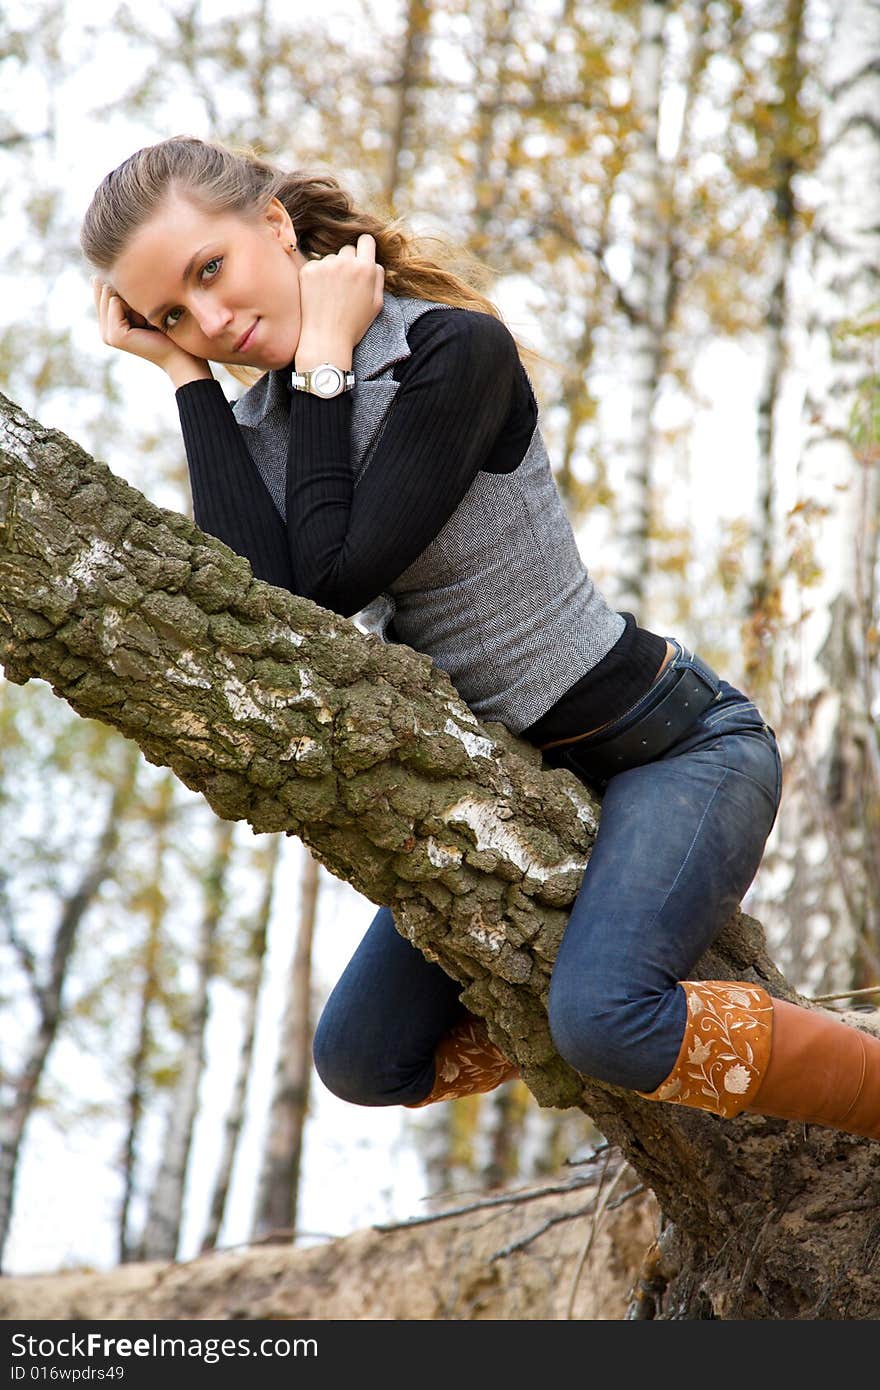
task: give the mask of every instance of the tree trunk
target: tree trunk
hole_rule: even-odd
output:
[[[154,1261],[107,1272],[66,1271],[0,1280],[0,1318],[7,1320],[53,1319],[57,1321],[123,1319],[236,1321],[276,1320],[618,1320],[625,1319],[644,1253],[657,1232],[657,1205],[613,1152],[551,1180],[500,1192],[487,1202],[468,1198],[449,1203],[429,1219],[366,1229],[310,1248],[294,1249],[286,1244],[233,1249],[172,1266]]]
[[[478,257],[490,259],[498,245],[493,227],[510,168],[511,148],[505,143],[502,168],[497,128],[510,78],[509,61],[520,0],[484,0],[475,13],[471,7],[470,19],[474,23],[479,69],[475,76],[478,95],[473,132],[474,161],[473,166],[473,201],[471,247]]]
[[[311,1000],[312,970],[312,949],[320,884],[319,864],[307,851],[301,881],[301,906],[284,1013],[282,1021],[273,1095],[269,1113],[253,1230],[255,1240],[272,1233],[284,1232],[295,1242],[296,1236],[303,1137],[307,1116],[312,1065],[311,1042],[313,1027]]]
[[[485,1107],[484,1138],[486,1153],[480,1164],[480,1177],[482,1190],[490,1190],[501,1186],[515,1177],[520,1168],[520,1149],[525,1112],[524,1107],[515,1091],[519,1089],[514,1082],[508,1082],[491,1094]]]
[[[637,142],[629,173],[633,184],[632,204],[633,272],[626,298],[636,311],[632,328],[632,400],[631,441],[622,530],[623,565],[618,596],[619,606],[632,607],[647,621],[652,556],[650,543],[653,511],[654,411],[662,370],[668,275],[666,223],[669,215],[668,182],[658,146],[658,131],[663,49],[664,0],[643,0],[641,7],[641,31],[633,72],[633,101],[639,126],[635,136]]]
[[[258,871],[262,875],[263,892],[260,904],[251,927],[245,953],[245,970],[241,988],[244,999],[244,1014],[237,1068],[224,1130],[224,1140],[213,1191],[208,1220],[201,1247],[203,1251],[216,1248],[223,1220],[239,1138],[244,1124],[248,1079],[255,1046],[259,999],[268,933],[274,897],[275,880],[283,839],[278,835],[270,837]]]
[[[565,770],[542,770],[540,754],[497,724],[481,724],[427,656],[382,641],[309,601],[254,579],[248,563],[182,516],[155,506],[59,432],[47,429],[0,396],[0,654],[10,680],[43,679],[80,714],[104,720],[138,742],[151,762],[169,766],[223,818],[247,821],[257,833],[283,830],[299,836],[321,862],[374,902],[389,906],[402,933],[462,985],[463,1003],[482,1016],[543,1107],[581,1107],[653,1190],[668,1222],[659,1269],[667,1287],[657,1315],[678,1318],[868,1318],[880,1315],[880,1289],[871,1269],[877,1240],[866,1240],[865,1214],[876,1209],[876,1146],[869,1141],[751,1116],[726,1123],[702,1112],[658,1104],[579,1075],[555,1052],[547,1025],[547,998],[552,965],[596,830],[599,808],[583,784]],[[737,911],[697,968],[707,978],[757,980],[785,999],[795,994],[768,957],[759,923]]]
[[[880,9],[868,0],[843,0],[834,8],[827,50],[819,180],[822,198],[814,223],[815,255],[809,291],[811,309],[811,370],[806,399],[807,430],[799,477],[802,504],[829,512],[821,558],[822,587],[814,590],[806,643],[816,654],[799,755],[804,767],[805,797],[801,820],[827,842],[822,908],[844,963],[843,978],[832,985],[875,982],[880,964],[880,875],[877,852],[877,827],[880,820],[880,765],[875,714],[880,693],[877,627],[877,568],[880,513],[880,441],[878,435],[877,309],[880,256],[880,123],[877,118],[877,72],[880,65]]]
[[[152,1013],[160,992],[162,934],[166,903],[162,889],[164,861],[168,845],[168,833],[173,814],[175,781],[170,775],[160,780],[148,812],[148,823],[152,838],[151,872],[145,899],[147,919],[146,934],[137,964],[138,990],[136,1033],[128,1064],[126,1112],[127,1122],[121,1155],[122,1193],[118,1219],[118,1243],[120,1264],[139,1258],[138,1246],[129,1237],[131,1209],[135,1198],[138,1149],[146,1104],[145,1095],[153,1049]]]
[[[414,133],[417,106],[425,76],[425,53],[431,18],[431,6],[428,0],[407,0],[405,31],[400,62],[396,116],[390,132],[390,144],[384,191],[385,202],[390,208],[395,205],[402,178],[402,158],[405,154],[412,158],[412,150],[415,144]]]
[[[788,279],[797,231],[798,220],[793,179],[801,171],[795,147],[804,71],[799,57],[804,25],[804,0],[787,0],[785,22],[785,48],[778,75],[783,97],[779,104],[773,163],[773,213],[769,254],[771,277],[764,342],[764,373],[758,400],[758,501],[753,532],[754,564],[746,613],[744,679],[755,700],[766,702],[775,689],[777,675],[775,649],[781,618],[781,599],[777,555],[779,546],[776,486],[776,417],[787,359],[786,338],[789,328],[790,301]]]
[[[215,846],[204,884],[204,904],[198,942],[194,984],[190,994],[177,1082],[168,1098],[169,1108],[159,1167],[150,1198],[140,1256],[145,1259],[174,1259],[178,1248],[182,1223],[188,1161],[198,1108],[198,1093],[204,1071],[205,1055],[204,1042],[209,1010],[209,987],[215,968],[215,940],[225,901],[225,888],[233,839],[233,825],[220,819],[215,826]]]

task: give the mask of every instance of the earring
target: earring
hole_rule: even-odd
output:
[[[290,244],[289,242],[289,250],[293,251],[296,247],[296,242],[291,242]]]

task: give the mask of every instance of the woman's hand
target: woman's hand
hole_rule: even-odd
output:
[[[132,354],[156,365],[169,374],[176,387],[194,379],[212,378],[212,374],[206,361],[189,354],[174,344],[164,333],[148,324],[146,320],[128,305],[109,284],[96,275],[91,279],[102,339],[109,346]]]
[[[375,240],[371,234],[361,234],[355,245],[343,246],[340,251],[306,263],[300,268],[301,332],[295,358],[296,371],[306,371],[327,360],[344,369],[351,366],[353,350],[383,306],[384,268],[375,261]]]

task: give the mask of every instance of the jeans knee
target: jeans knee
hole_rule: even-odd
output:
[[[381,1047],[358,1035],[357,1030],[339,1026],[325,1015],[318,1023],[312,1045],[312,1054],[315,1070],[325,1087],[338,1098],[348,1103],[362,1106],[377,1107],[404,1104],[420,1100],[428,1093],[433,1077],[433,1060],[415,1068],[405,1069],[391,1053],[387,1043]]]
[[[669,1074],[678,1050],[681,1036],[670,1031],[656,999],[615,999],[607,994],[591,997],[589,993],[551,985],[549,1005],[549,1027],[554,1044],[561,1056],[582,1075],[628,1089],[651,1091]]]
[[[376,1093],[375,1079],[371,1077],[363,1056],[359,1057],[343,1037],[339,1037],[332,1025],[327,1025],[321,1020],[316,1029],[312,1045],[312,1054],[315,1070],[322,1083],[332,1094],[349,1103],[367,1105],[382,1104]]]
[[[551,988],[548,1014],[549,1028],[554,1045],[561,1056],[581,1074],[601,1080],[609,1081],[614,1079],[606,1074],[607,1022],[603,1011],[593,1007],[585,996],[576,996],[569,991]]]

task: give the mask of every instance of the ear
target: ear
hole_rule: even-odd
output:
[[[266,207],[263,215],[273,235],[285,244],[295,239],[295,232],[289,213],[279,199],[273,198]]]

